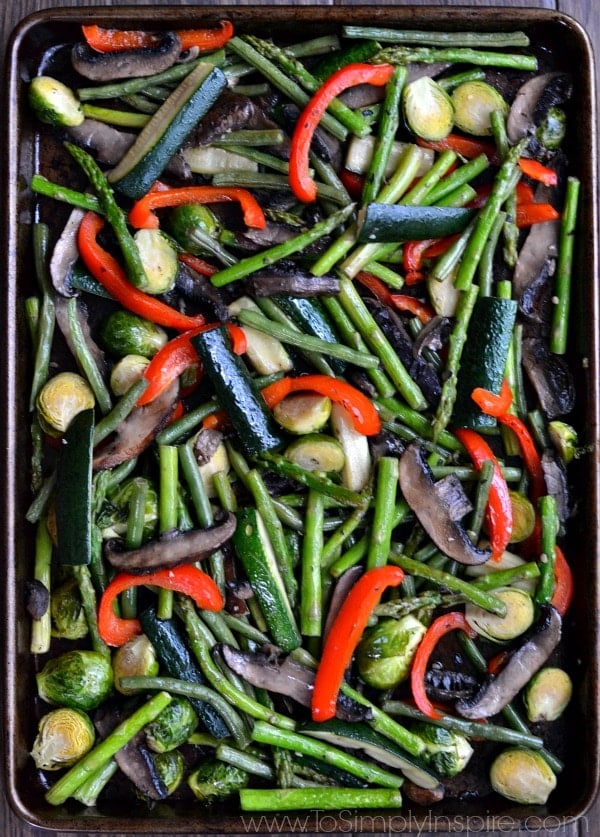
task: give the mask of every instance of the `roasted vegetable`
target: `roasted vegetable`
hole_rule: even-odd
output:
[[[74,92],[59,80],[45,75],[40,75],[31,80],[28,93],[29,101],[37,117],[43,122],[60,127],[75,127],[82,124],[85,117],[82,104]]]
[[[560,717],[571,699],[573,690],[573,685],[570,677],[567,672],[560,668],[552,666],[547,666],[538,671],[530,681],[525,690],[523,698],[529,720],[533,722],[554,721]]]
[[[89,384],[81,375],[71,372],[60,372],[48,380],[40,391],[36,401],[36,410],[41,425],[51,436],[62,436],[75,416],[82,411],[93,408],[95,404],[95,397]]]
[[[359,671],[363,680],[372,687],[385,690],[393,688],[407,678],[415,651],[426,632],[426,626],[409,613],[400,619],[383,619],[374,628],[367,631],[357,648],[357,659]]]
[[[195,797],[202,803],[208,805],[218,801],[226,799],[248,784],[249,774],[245,771],[235,766],[211,759],[201,764],[188,776],[187,783]]]
[[[36,677],[39,697],[48,703],[86,711],[96,708],[109,696],[113,688],[113,672],[109,659],[99,651],[73,650],[49,659]]]
[[[154,647],[145,634],[140,634],[127,642],[115,651],[112,662],[115,689],[123,694],[131,693],[121,685],[121,678],[140,675],[145,676],[153,676],[159,673],[159,665]]]
[[[73,765],[93,747],[96,737],[94,727],[89,717],[85,713],[72,708],[60,708],[52,711],[43,716],[39,723],[37,736],[34,743],[31,754],[38,769],[45,770],[58,770]]]
[[[474,752],[473,748],[466,737],[454,731],[448,730],[436,725],[418,721],[412,728],[426,744],[424,759],[429,766],[443,778],[450,778],[461,772],[469,762]]]
[[[123,310],[117,310],[108,316],[101,326],[100,337],[105,348],[116,357],[123,357],[131,354],[151,358],[167,341],[167,335],[163,328],[133,313]]]
[[[188,700],[182,697],[176,696],[166,709],[146,728],[146,740],[150,749],[157,753],[164,753],[175,749],[184,743],[195,730],[199,721],[197,714]]]
[[[490,780],[493,788],[496,792],[513,801],[523,805],[544,805],[556,786],[557,781],[554,773],[540,753],[532,750],[517,748],[512,748],[504,751],[495,759],[490,770]]]

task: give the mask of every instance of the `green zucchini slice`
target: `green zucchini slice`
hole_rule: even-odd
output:
[[[373,202],[368,204],[358,212],[358,242],[397,242],[429,239],[448,236],[462,231],[473,218],[477,210],[460,207],[432,206],[413,206],[401,204],[389,204]]]
[[[244,569],[275,643],[284,651],[292,651],[301,644],[301,636],[294,617],[271,543],[263,521],[257,509],[251,506],[237,511],[237,526],[233,538],[234,547]]]
[[[61,487],[56,498],[56,519],[58,551],[60,562],[65,565],[80,565],[89,564],[91,560],[92,524],[92,467],[94,420],[94,410],[88,409],[78,413],[71,422],[64,435],[59,454],[57,468],[57,483]]]
[[[145,125],[130,148],[119,163],[108,175],[108,179],[119,192],[133,199],[140,199],[160,176],[169,161],[179,149],[197,122],[213,105],[227,85],[226,77],[221,70],[211,64],[201,62],[184,79]]]

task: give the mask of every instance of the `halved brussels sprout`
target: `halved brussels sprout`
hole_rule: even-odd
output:
[[[409,614],[399,619],[383,619],[372,629],[365,633],[357,648],[357,660],[359,673],[366,684],[379,689],[391,689],[406,679],[409,673],[412,661],[417,648],[426,632],[426,626],[412,615]]]
[[[189,776],[187,782],[194,796],[201,802],[208,804],[225,799],[247,785],[249,778],[249,773],[235,766],[214,759],[210,759],[200,764]]]
[[[135,354],[128,354],[120,359],[114,366],[110,375],[110,385],[111,389],[115,395],[120,396],[125,395],[136,382],[141,379],[149,363],[149,359],[143,356]]]
[[[95,738],[95,732],[93,724],[86,714],[75,709],[63,707],[52,711],[47,714],[40,720],[37,734],[31,753],[37,768],[44,770],[56,770],[73,765],[94,746]]]
[[[80,710],[85,712],[97,708],[109,695],[113,688],[113,672],[110,660],[100,652],[84,650],[72,650],[49,660],[36,676],[39,697],[48,703]]]
[[[41,75],[32,79],[28,93],[29,103],[40,120],[45,123],[60,127],[76,127],[82,124],[85,118],[82,105],[74,92],[63,83],[52,77],[45,75]]]
[[[532,533],[535,526],[536,516],[536,512],[534,507],[530,500],[522,493],[509,489],[509,493],[513,516],[513,525],[511,537],[511,543],[517,543],[527,539]]]
[[[494,595],[506,604],[506,615],[502,617],[491,613],[471,603],[467,603],[465,610],[465,617],[470,626],[480,635],[495,642],[505,642],[520,636],[532,625],[535,618],[535,609],[532,598],[527,592],[516,587],[507,587],[494,590]]]
[[[548,433],[553,444],[562,460],[568,465],[574,459],[578,451],[578,437],[577,432],[572,426],[561,420],[552,420],[548,426]]]
[[[167,789],[167,795],[171,794],[177,789],[183,778],[185,770],[185,762],[182,754],[176,750],[156,754],[153,759],[156,771],[159,777],[163,782]]]
[[[555,788],[557,783],[556,776],[540,753],[524,748],[510,748],[499,754],[491,766],[490,775],[491,785],[495,791],[508,799],[523,805],[535,804],[542,805],[546,803],[550,794]]]
[[[94,394],[88,382],[79,374],[72,372],[61,372],[49,379],[40,390],[36,400],[36,410],[40,424],[44,431],[53,437],[60,437],[65,433],[74,417],[79,413],[85,410],[94,408],[95,402]]]
[[[309,433],[292,442],[286,449],[284,453],[285,457],[305,470],[325,472],[338,472],[343,469],[345,462],[345,456],[342,446],[338,440],[326,434],[318,433]]]
[[[429,141],[441,140],[450,133],[454,120],[454,106],[451,98],[448,94],[435,80],[428,76],[424,76],[407,84],[403,91],[402,100],[404,116],[409,127],[417,136]]]
[[[491,134],[492,130],[490,117],[492,112],[499,111],[506,116],[509,106],[497,89],[487,82],[481,80],[465,81],[452,91],[452,100],[454,107],[454,122],[456,126],[467,133],[478,136],[486,136]]]
[[[97,521],[103,539],[115,537],[123,537],[127,530],[130,507],[133,500],[138,493],[143,491],[145,498],[144,523],[142,538],[144,542],[155,535],[158,523],[158,495],[151,481],[142,476],[129,479],[122,484],[115,493],[111,493],[103,507]]]
[[[139,229],[134,235],[134,240],[138,248],[142,264],[149,284],[143,289],[150,294],[163,294],[170,290],[176,281],[179,264],[176,251],[165,235],[158,229]]]
[[[121,694],[133,694],[135,690],[129,691],[122,687],[120,681],[122,677],[137,676],[156,676],[160,668],[154,647],[145,634],[140,634],[119,647],[113,657],[112,665],[113,669],[115,687]]]
[[[552,721],[557,720],[564,711],[572,696],[573,688],[572,682],[567,672],[558,667],[548,666],[539,670],[529,682],[524,693],[523,698],[528,717],[531,722]]]

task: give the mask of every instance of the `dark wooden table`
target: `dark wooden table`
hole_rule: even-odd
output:
[[[571,16],[585,27],[596,49],[600,50],[600,17],[595,0],[508,0],[474,0],[474,6],[508,6],[514,9],[516,23],[519,15],[519,8],[532,7],[554,9]],[[0,21],[0,59],[3,63],[9,35],[20,20],[31,13],[56,6],[67,7],[77,7],[111,5],[126,5],[105,0],[11,0],[4,0]],[[543,830],[536,829],[536,833],[541,835],[552,834],[561,837],[586,837],[600,833],[600,799],[577,823],[547,822]],[[2,791],[0,795],[0,833],[9,837],[41,837],[46,834],[67,835],[75,832],[43,831],[23,823],[15,817]],[[417,0],[404,4],[399,0],[394,0],[399,5],[440,5],[447,6],[467,4],[450,0],[443,2],[432,1],[421,3]],[[483,831],[487,834],[514,837],[518,834],[530,835],[533,831],[506,832],[500,822],[495,832]],[[466,822],[463,831],[482,832],[482,824],[473,823],[470,828]],[[127,5],[150,5],[159,0],[131,0]],[[171,5],[190,5],[184,0],[170,0]],[[321,5],[345,5],[336,0]],[[428,832],[420,831],[421,837],[428,837]],[[597,84],[600,71],[600,66],[597,70]],[[435,831],[442,837],[445,832]],[[261,0],[254,0],[254,4],[260,4]],[[242,1],[238,0],[239,5],[247,5]],[[275,0],[273,4],[285,5]],[[204,0],[207,5],[212,0]],[[297,5],[309,5],[301,2]],[[346,2],[347,7],[353,2]]]

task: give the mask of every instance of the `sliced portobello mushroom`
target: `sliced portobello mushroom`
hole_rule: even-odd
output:
[[[289,655],[284,657],[278,656],[278,649],[269,649],[252,652],[241,651],[228,644],[222,644],[217,647],[220,654],[230,669],[254,686],[289,697],[304,706],[310,707],[314,683],[315,671],[294,661]],[[351,723],[372,719],[372,708],[363,705],[340,693],[337,700],[336,716]]]
[[[123,541],[118,539],[109,539],[105,545],[104,554],[109,563],[118,570],[133,573],[143,573],[172,568],[176,566],[201,560],[213,553],[232,537],[236,527],[236,516],[229,512],[226,512],[210,527],[185,531],[171,530],[160,535],[157,539],[150,541],[136,549],[125,550]]]
[[[424,457],[423,450],[418,443],[412,442],[399,459],[399,481],[402,494],[423,527],[440,551],[462,564],[474,565],[483,563],[491,557],[490,549],[482,549],[474,545],[467,533],[456,517],[456,505],[449,500],[447,488],[442,479],[442,488],[434,481],[431,470]]]
[[[72,48],[71,59],[73,67],[80,75],[94,81],[106,82],[118,79],[149,76],[166,70],[175,64],[182,52],[180,39],[175,32],[165,32],[155,47],[136,49],[105,53],[95,51],[83,42],[78,43]]]
[[[79,258],[79,252],[77,244],[77,232],[85,213],[82,209],[74,208],[71,212],[67,221],[53,249],[49,267],[50,276],[53,287],[61,296],[69,297],[77,294],[70,284],[69,279],[73,267]]]
[[[534,337],[527,337],[522,342],[523,366],[529,380],[536,392],[542,408],[547,417],[551,419],[570,413],[574,406],[575,400],[575,388],[572,371],[562,356],[550,352],[547,342],[542,339]]]
[[[117,428],[114,433],[98,445],[94,451],[93,466],[94,470],[103,470],[111,468],[136,456],[146,449],[151,442],[167,423],[175,408],[179,389],[177,380],[171,386],[149,404],[139,407],[135,407],[129,415]]]
[[[281,294],[288,296],[309,298],[324,295],[337,295],[340,286],[338,277],[330,275],[315,276],[295,265],[290,265],[289,269],[280,263],[268,269],[254,273],[248,280],[248,288],[255,296],[266,297]]]
[[[571,96],[573,83],[570,74],[558,72],[550,72],[532,77],[522,85],[515,96],[507,117],[507,132],[510,143],[514,144],[525,138],[534,136],[541,122],[548,111],[552,107],[563,105]]]
[[[462,699],[456,702],[455,709],[463,717],[471,719],[489,718],[497,714],[521,691],[531,678],[546,662],[560,641],[562,630],[562,620],[557,610],[551,605],[546,605],[541,608],[540,619],[524,641],[510,656],[506,664],[500,673],[487,679],[475,695],[470,698]]]

